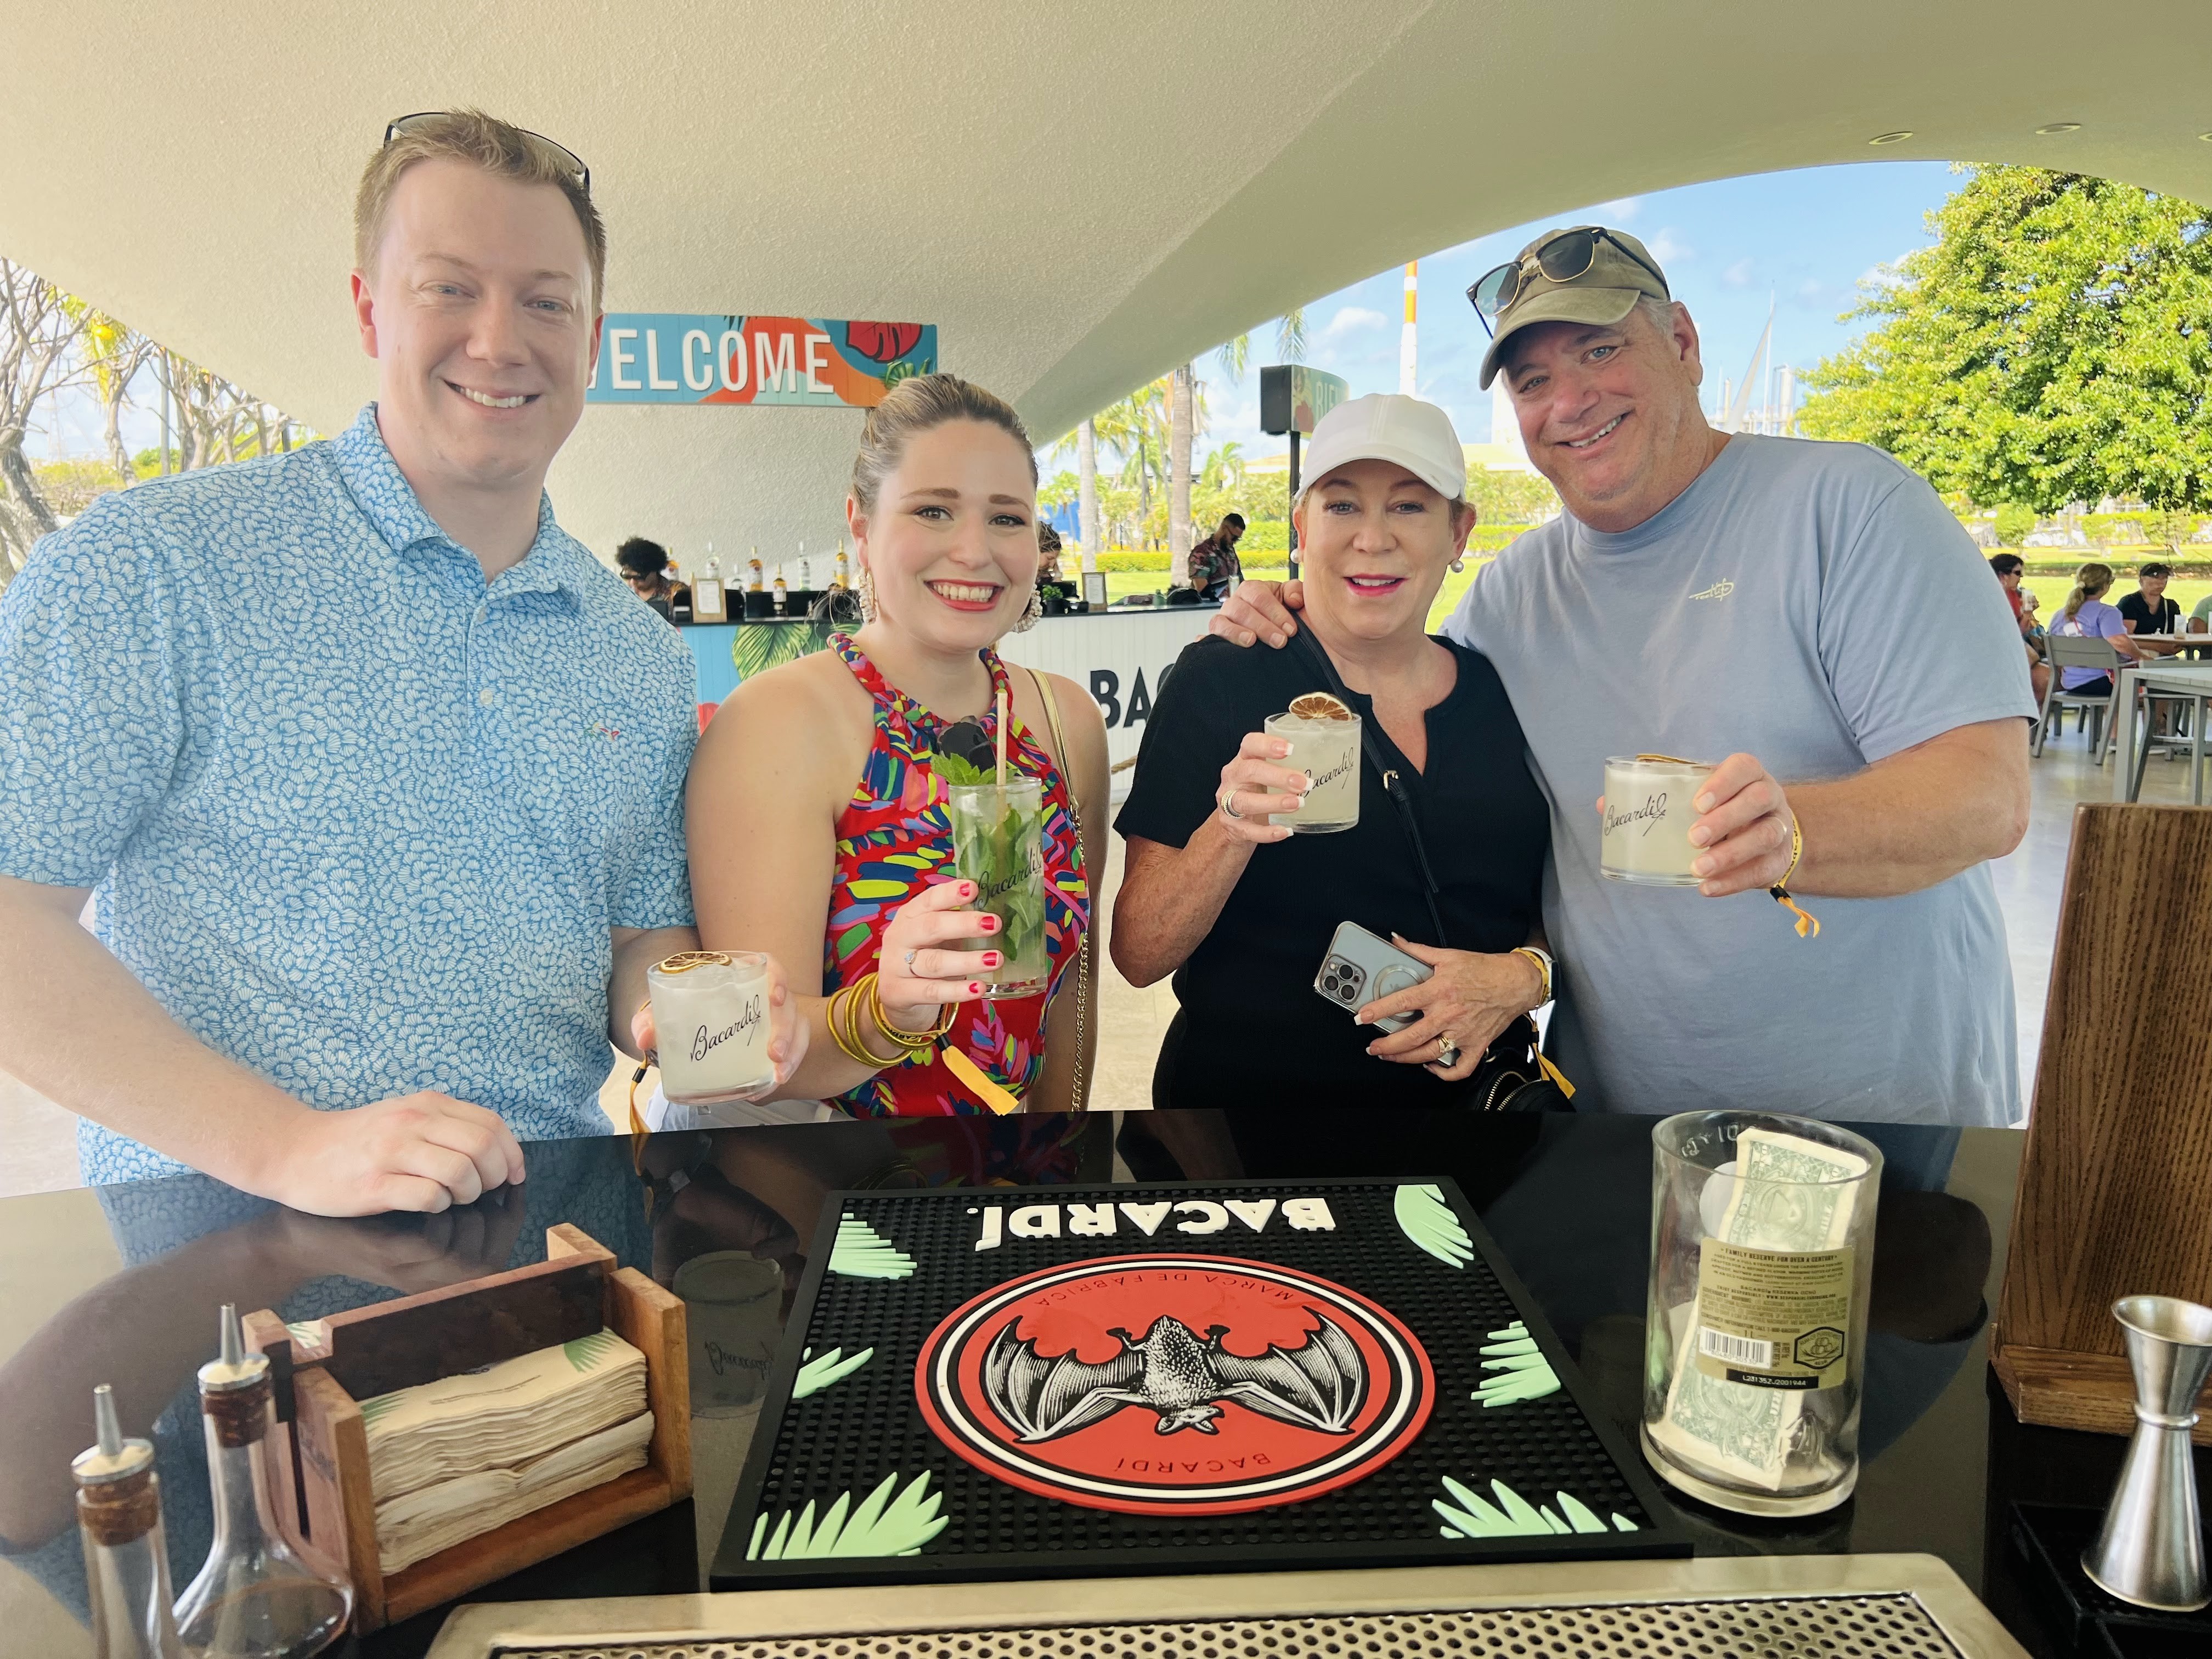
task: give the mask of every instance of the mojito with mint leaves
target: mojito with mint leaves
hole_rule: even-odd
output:
[[[1011,775],[1004,785],[958,758],[939,756],[937,770],[948,787],[948,805],[957,873],[977,884],[974,908],[998,916],[1000,927],[991,934],[954,942],[954,947],[974,951],[996,950],[1001,953],[1000,967],[979,975],[988,999],[1016,999],[1038,994],[1047,986],[1050,966],[1045,932],[1042,786],[1037,779]]]

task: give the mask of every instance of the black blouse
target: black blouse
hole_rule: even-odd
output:
[[[1442,1106],[1462,1091],[1424,1067],[1383,1061],[1364,1052],[1382,1032],[1360,1025],[1311,988],[1338,925],[1350,920],[1379,935],[1437,944],[1410,840],[1373,767],[1362,766],[1359,822],[1350,830],[1259,846],[1209,933],[1173,978],[1182,1012],[1162,1048],[1154,1089],[1158,1103],[1182,1107],[1296,1102],[1345,1105]],[[1426,770],[1414,770],[1374,722],[1370,701],[1355,692],[1350,700],[1394,761],[1409,793],[1437,883],[1449,947],[1492,954],[1525,943],[1540,911],[1540,884],[1548,846],[1547,806],[1528,769],[1522,732],[1494,669],[1481,654],[1442,640],[1456,660],[1457,683],[1443,702],[1426,712]],[[1298,696],[1323,689],[1301,653],[1206,638],[1186,648],[1161,684],[1144,736],[1131,793],[1115,822],[1121,834],[1181,848],[1215,809],[1222,770],[1245,737]]]

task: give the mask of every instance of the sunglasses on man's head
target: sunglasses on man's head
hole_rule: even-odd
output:
[[[574,175],[580,187],[587,197],[590,192],[590,173],[587,165],[570,149],[544,135],[527,130],[519,130],[526,137],[547,146],[567,163],[568,170]],[[387,123],[383,144],[387,147],[398,137],[426,123],[448,118],[454,112],[430,111],[403,116]]]
[[[1549,239],[1525,256],[1492,268],[1467,290],[1468,299],[1491,332],[1493,321],[1518,298],[1527,283],[1529,266],[1554,283],[1571,283],[1588,272],[1594,263],[1599,241],[1607,242],[1652,275],[1665,290],[1668,287],[1662,272],[1603,227],[1566,230]]]

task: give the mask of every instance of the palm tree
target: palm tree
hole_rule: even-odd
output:
[[[1164,477],[1165,433],[1163,405],[1165,400],[1164,382],[1155,381],[1133,392],[1092,418],[1097,439],[1115,451],[1122,459],[1120,482],[1138,490],[1139,534],[1151,513],[1153,479]]]
[[[1179,588],[1188,580],[1187,559],[1191,543],[1190,504],[1191,464],[1194,439],[1194,371],[1188,361],[1171,372],[1169,405],[1169,548],[1171,556],[1171,583]]]
[[[1307,346],[1306,319],[1303,307],[1291,308],[1277,322],[1278,354],[1287,361],[1295,362],[1301,358]],[[1218,349],[1218,355],[1224,368],[1231,378],[1241,378],[1249,366],[1250,353],[1249,332],[1237,336]]]
[[[1079,530],[1085,570],[1095,569],[1097,555],[1103,551],[1097,483],[1096,419],[1087,417],[1078,428],[1077,443],[1079,477]]]

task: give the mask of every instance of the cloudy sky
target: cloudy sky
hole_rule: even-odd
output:
[[[1467,287],[1548,226],[1595,222],[1621,227],[1644,240],[1699,325],[1705,352],[1708,405],[1717,398],[1720,377],[1741,379],[1773,303],[1775,361],[1808,368],[1839,349],[1862,325],[1838,320],[1856,301],[1856,284],[1880,266],[1930,240],[1923,217],[1961,182],[1945,163],[1902,162],[1845,166],[1736,179],[1561,211],[1539,224],[1516,228],[1424,258],[1419,265],[1419,392],[1448,409],[1466,442],[1489,441],[1491,399],[1475,383],[1487,336],[1464,296]],[[1398,389],[1403,267],[1395,267],[1308,306],[1309,362],[1345,376],[1353,394]],[[1257,368],[1232,382],[1214,355],[1200,361],[1211,416],[1200,453],[1235,440],[1248,458],[1282,453],[1285,442],[1257,430]],[[1278,361],[1272,323],[1252,332],[1255,363]]]

